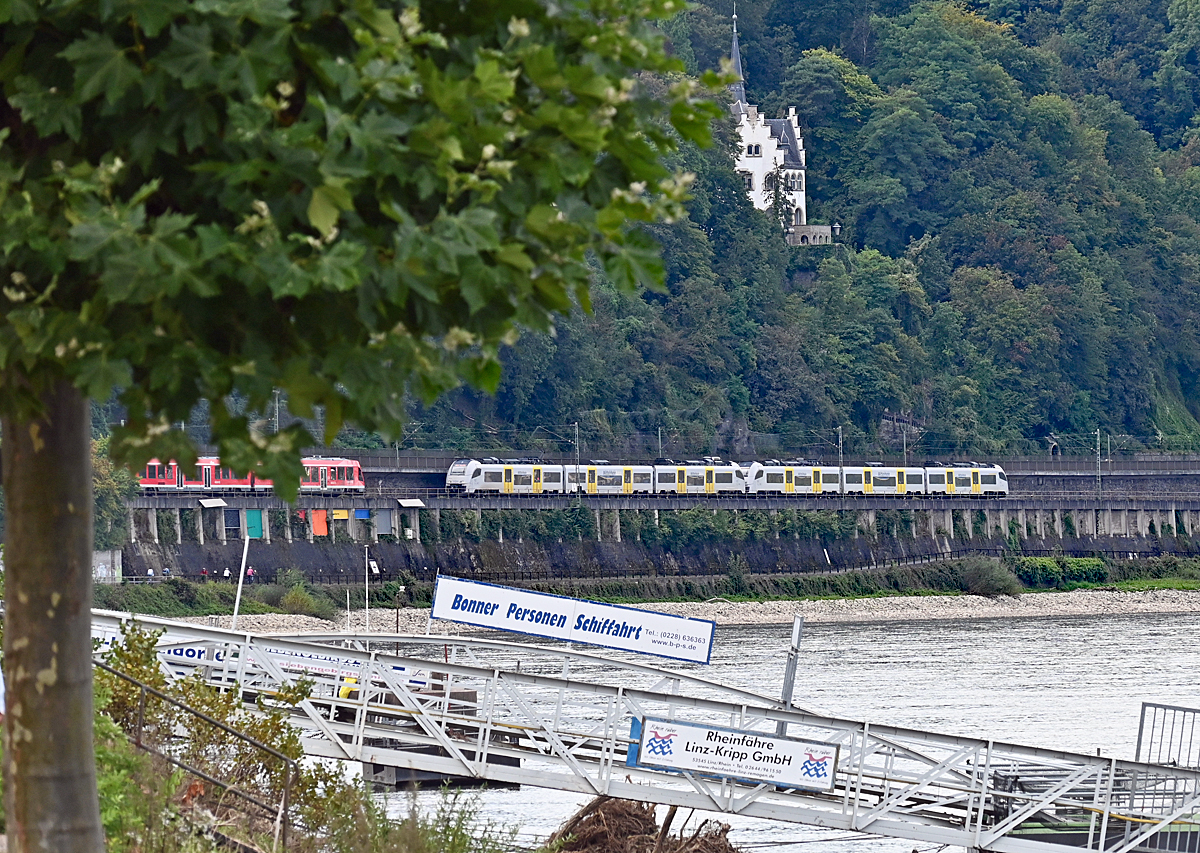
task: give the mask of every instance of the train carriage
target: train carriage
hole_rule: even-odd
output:
[[[188,469],[172,460],[165,463],[153,458],[139,474],[139,484],[146,491],[269,491],[274,486],[271,480],[258,477],[252,473],[241,475],[235,473],[231,468],[222,466],[218,457],[199,457],[193,469]],[[366,491],[360,463],[356,460],[340,458],[310,457],[302,460],[303,469],[300,486],[301,492]]]
[[[566,474],[567,491],[591,494],[622,494],[649,493],[654,490],[654,467],[647,465],[614,464],[604,460],[591,460],[578,466],[570,465],[563,466]]]
[[[658,493],[693,494],[714,494],[746,491],[746,477],[748,472],[736,463],[723,461],[716,457],[682,462],[672,462],[665,460],[653,466],[655,489]]]

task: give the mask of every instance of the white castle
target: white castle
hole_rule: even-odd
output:
[[[733,17],[733,36],[731,52],[733,71],[740,80],[731,88],[734,99],[731,110],[736,120],[741,144],[736,166],[749,198],[757,209],[765,211],[775,210],[779,216],[789,245],[800,246],[831,243],[840,230],[840,225],[808,225],[807,217],[805,182],[806,168],[804,143],[795,107],[789,107],[787,118],[770,120],[761,115],[756,105],[749,105],[746,101],[735,13]]]

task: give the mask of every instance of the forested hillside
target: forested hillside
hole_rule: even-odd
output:
[[[1190,0],[994,0],[971,5],[938,2],[745,0],[737,7],[748,98],[772,116],[795,104],[806,128],[810,222],[843,224],[841,246],[789,249],[775,224],[746,201],[732,167],[732,123],[722,129],[723,148],[683,151],[684,165],[698,175],[689,218],[657,230],[668,272],[665,291],[626,296],[606,286],[599,272],[592,315],[578,312],[559,324],[556,337],[527,335],[508,351],[503,382],[495,398],[464,390],[415,415],[408,445],[566,449],[577,421],[591,451],[656,453],[660,427],[667,453],[829,451],[842,424],[849,448],[899,449],[902,439],[935,453],[1045,450],[1051,440],[1091,444],[1098,429],[1126,444],[1179,444],[1200,429],[1200,126],[1200,4]],[[732,40],[728,0],[703,0],[667,25],[675,51],[693,72],[719,65]]]

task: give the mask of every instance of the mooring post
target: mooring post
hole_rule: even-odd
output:
[[[794,619],[790,646],[784,676],[783,688],[781,698],[785,710],[790,710],[793,706],[792,702],[795,678],[798,662],[799,647],[802,639],[804,621],[803,616],[796,615]],[[778,721],[776,734],[782,737],[787,735],[787,721]]]

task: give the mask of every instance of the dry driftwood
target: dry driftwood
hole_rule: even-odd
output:
[[[690,835],[683,832],[686,822],[677,835],[670,835],[670,827],[677,809],[670,809],[662,827],[657,824],[654,805],[635,801],[597,797],[580,809],[547,841],[546,849],[569,853],[739,853],[727,838],[730,826],[715,820],[704,820]]]

